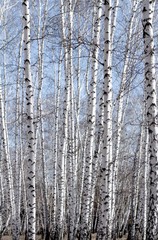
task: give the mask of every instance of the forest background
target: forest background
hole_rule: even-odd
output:
[[[25,234],[27,240],[35,239],[36,234],[42,234],[43,239],[64,239],[65,235],[71,240],[77,239],[89,240],[92,233],[97,233],[97,239],[108,240],[128,235],[128,239],[158,239],[157,220],[157,170],[157,84],[156,80],[157,72],[158,36],[157,16],[158,6],[157,1],[117,0],[110,1],[92,0],[57,1],[47,0],[1,0],[0,5],[0,127],[1,134],[0,147],[0,227],[1,237],[6,234],[10,234],[14,240],[18,240],[20,234]]]

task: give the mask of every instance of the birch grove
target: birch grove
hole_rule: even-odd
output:
[[[157,168],[158,162],[157,155],[158,143],[157,136],[158,132],[157,125],[157,67],[158,55],[157,18],[158,6],[157,1],[117,0],[96,0],[90,1],[80,0],[36,0],[1,0],[0,5],[0,129],[1,134],[0,147],[0,239],[10,239],[17,240],[24,239],[33,240],[38,239],[51,240],[116,240],[120,239],[127,240],[158,240],[158,221]]]

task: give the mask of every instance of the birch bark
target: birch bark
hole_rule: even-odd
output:
[[[56,234],[57,216],[58,212],[57,203],[57,178],[58,176],[57,171],[57,167],[59,155],[58,149],[59,135],[58,137],[59,129],[59,116],[60,98],[60,94],[61,88],[60,84],[61,80],[61,70],[62,58],[61,60],[62,54],[62,50],[60,56],[60,57],[58,65],[58,76],[56,90],[57,94],[56,95],[55,103],[56,107],[55,114],[55,133],[54,154],[53,171],[54,171],[53,176],[53,204],[52,202],[53,206],[52,221],[52,234],[51,232],[52,237],[56,237],[55,236],[57,233]]]
[[[93,180],[92,182],[93,173],[92,169],[94,158],[95,141],[96,119],[96,93],[97,87],[98,65],[98,60],[99,48],[98,48],[100,41],[100,23],[102,10],[101,6],[102,2],[100,0],[94,3],[94,19],[93,34],[93,38],[92,43],[93,41],[92,54],[91,58],[92,60],[92,65],[91,69],[92,73],[92,79],[90,85],[90,93],[88,97],[89,97],[89,104],[88,109],[89,107],[88,122],[88,134],[86,150],[86,160],[85,164],[84,183],[83,190],[82,205],[81,220],[81,224],[80,239],[84,239],[89,237],[88,236],[90,229],[92,205],[93,205]],[[94,163],[97,164],[97,162]]]
[[[103,2],[104,15],[105,13],[104,20],[104,84],[103,88],[104,110],[104,124],[103,122],[104,130],[103,151],[101,167],[100,174],[101,187],[100,188],[101,201],[100,206],[100,215],[99,219],[97,239],[107,240],[111,240],[112,226],[112,167],[112,111],[112,87],[111,64],[111,0]]]
[[[24,72],[25,76],[26,92],[26,105],[27,127],[27,145],[28,151],[27,168],[28,166],[27,173],[27,187],[28,215],[28,240],[35,240],[36,232],[36,201],[35,180],[35,151],[34,146],[35,142],[33,119],[34,116],[33,111],[33,89],[31,73],[30,52],[30,19],[29,2],[28,0],[24,0],[22,3],[23,7],[23,13],[24,35]]]
[[[66,83],[65,90],[66,94],[64,104],[65,104],[63,112],[63,137],[61,140],[61,159],[60,164],[59,183],[58,181],[59,189],[59,197],[58,226],[58,232],[59,238],[63,239],[63,234],[64,228],[63,230],[63,225],[65,221],[65,208],[66,188],[66,167],[65,169],[66,163],[67,152],[68,136],[68,113],[70,109],[70,79],[68,76],[67,67],[68,61],[68,57],[66,40],[65,13],[65,8],[63,0],[60,0],[61,17],[62,27],[62,35],[64,54],[65,58],[64,59],[65,75],[65,79]]]
[[[17,234],[18,238],[20,234],[20,224],[21,226],[20,217],[21,197],[21,164],[22,164],[21,160],[22,160],[20,152],[21,151],[20,146],[21,146],[20,141],[21,140],[20,137],[20,83],[21,67],[22,57],[23,39],[23,31],[22,31],[20,44],[19,45],[18,64],[17,80],[16,87],[16,112],[15,135],[15,185],[14,183],[15,189],[15,202],[16,212]]]
[[[114,198],[113,203],[114,201],[113,210],[114,212],[115,210],[115,203],[116,199],[115,198],[117,186],[118,176],[119,161],[118,161],[120,149],[121,138],[123,122],[124,104],[124,100],[125,96],[124,92],[125,92],[126,81],[128,70],[130,55],[130,51],[131,39],[133,31],[133,27],[135,18],[135,12],[137,8],[138,2],[135,0],[133,2],[133,3],[131,16],[128,29],[128,33],[126,45],[125,56],[124,65],[122,74],[121,83],[118,99],[118,103],[117,122],[116,143],[115,150],[114,171],[113,188],[114,194]]]
[[[41,149],[41,157],[42,165],[42,186],[43,206],[43,213],[44,233],[44,239],[48,238],[49,236],[48,223],[47,204],[47,195],[46,176],[45,156],[44,151],[44,132],[43,128],[42,111],[42,102],[41,97],[43,81],[43,61],[44,47],[45,43],[44,38],[46,24],[47,16],[47,9],[48,1],[46,0],[44,4],[44,11],[43,22],[41,25],[41,6],[42,4],[40,0],[39,3],[39,12],[38,21],[39,19],[38,28],[38,87],[37,106],[37,121],[35,127],[35,136],[36,140],[35,144],[36,148],[37,148],[38,125],[39,124],[38,122],[40,121],[40,129]],[[37,149],[36,150],[35,148],[35,152],[37,152]],[[41,30],[41,26],[42,24],[42,28]]]
[[[146,238],[148,240],[156,240],[158,237],[158,226],[157,228],[158,222],[158,184],[157,180],[158,176],[158,138],[157,140],[158,134],[157,111],[157,96],[156,89],[155,66],[154,42],[153,35],[153,10],[154,12],[153,6],[155,1],[144,0],[143,3],[142,15],[143,33],[144,43],[145,69],[145,73],[146,105],[146,123],[148,127],[149,145],[148,149],[149,159],[149,186],[150,184],[149,191],[149,200],[148,220]]]
[[[15,199],[13,185],[12,167],[11,167],[9,151],[8,146],[7,136],[7,132],[5,120],[4,107],[2,92],[1,86],[0,88],[0,114],[1,118],[2,134],[2,140],[4,155],[4,167],[5,175],[7,186],[7,194],[8,194],[7,198],[9,206],[9,210],[11,213],[12,227],[12,231],[13,239],[14,240],[19,238],[16,223],[16,218],[15,203]]]
[[[68,226],[69,232],[68,230],[69,240],[74,239],[75,235],[74,237],[75,231],[74,233],[75,223],[76,203],[76,188],[77,180],[76,176],[77,172],[77,164],[75,156],[75,127],[74,116],[75,118],[74,111],[74,94],[73,63],[73,51],[72,47],[73,31],[73,9],[72,0],[68,0],[67,5],[68,17],[67,15],[68,23],[67,52],[68,59],[67,64],[67,77],[69,78],[70,86],[70,107],[68,115],[68,126],[69,124],[68,133],[68,139],[67,160],[67,174],[68,192],[67,196],[69,212],[69,222]]]

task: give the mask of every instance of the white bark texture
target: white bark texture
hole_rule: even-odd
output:
[[[9,206],[9,210],[11,213],[12,228],[13,240],[18,239],[18,232],[16,226],[16,218],[15,199],[13,186],[13,182],[12,169],[10,159],[8,143],[7,138],[7,129],[5,119],[4,107],[2,91],[1,86],[0,88],[0,115],[1,119],[2,135],[2,143],[4,154],[4,171],[5,173],[4,178],[6,179],[7,187],[7,199]]]
[[[83,197],[82,202],[81,223],[81,239],[85,239],[87,237],[87,233],[90,231],[90,227],[91,217],[90,215],[92,210],[93,197],[92,188],[92,181],[93,173],[92,168],[94,159],[95,141],[96,119],[96,93],[97,87],[98,65],[98,60],[99,48],[98,48],[100,41],[100,23],[102,10],[101,6],[101,2],[100,0],[94,3],[94,16],[93,37],[93,43],[91,61],[92,59],[92,64],[91,68],[92,74],[92,79],[90,85],[89,104],[88,109],[89,107],[88,113],[89,111],[88,118],[88,134],[86,150],[86,154],[85,173],[84,178]]]
[[[35,142],[33,119],[34,115],[33,114],[33,88],[31,76],[31,72],[30,53],[30,19],[29,2],[28,0],[24,0],[22,4],[23,6],[23,12],[24,34],[24,72],[25,76],[26,92],[26,106],[27,128],[28,153],[27,162],[27,190],[28,212],[28,239],[31,240],[35,240],[36,230],[36,201],[35,180],[35,155],[34,146]]]
[[[158,222],[158,184],[157,180],[158,176],[158,138],[157,140],[158,134],[157,109],[157,96],[156,89],[155,66],[154,44],[153,33],[153,5],[154,1],[144,0],[143,3],[143,12],[142,10],[143,16],[142,20],[143,28],[144,47],[145,63],[145,73],[146,107],[146,123],[148,128],[149,140],[148,146],[149,162],[149,186],[150,184],[149,191],[149,199],[148,219],[146,239],[154,240],[158,239],[158,226],[157,228]]]
[[[67,49],[67,57],[68,55],[67,67],[66,72],[67,70],[67,76],[69,80],[70,84],[70,107],[68,117],[68,126],[69,124],[68,133],[68,139],[67,160],[67,181],[68,185],[67,190],[68,190],[67,195],[68,209],[69,215],[68,219],[69,223],[68,224],[69,238],[70,240],[74,239],[74,233],[75,235],[74,229],[75,229],[76,199],[76,183],[77,165],[75,155],[75,124],[74,119],[75,121],[74,106],[74,89],[73,68],[73,55],[72,42],[73,34],[72,36],[73,30],[73,11],[72,0],[68,0],[67,3],[68,17],[67,15],[68,23],[68,31],[67,42],[68,40]]]
[[[21,199],[21,160],[22,160],[20,152],[21,151],[20,146],[21,146],[20,143],[21,139],[20,138],[20,79],[21,69],[22,59],[23,41],[23,31],[22,31],[20,44],[19,45],[18,67],[17,75],[16,92],[16,112],[15,135],[15,181],[14,187],[15,185],[15,198],[16,216],[16,221],[17,227],[16,225],[18,240],[20,233],[20,229],[21,221],[20,223]]]
[[[58,183],[59,189],[59,200],[58,219],[58,233],[62,239],[63,237],[64,226],[65,218],[65,208],[66,188],[66,164],[68,135],[68,113],[70,109],[70,79],[68,76],[67,67],[68,61],[68,57],[66,40],[65,13],[65,8],[64,1],[60,0],[61,21],[62,25],[62,36],[64,53],[65,59],[64,57],[65,77],[66,84],[65,89],[65,94],[66,94],[65,98],[63,114],[63,135],[61,141],[61,153],[60,168],[59,179]]]
[[[98,229],[97,239],[106,240],[111,240],[112,224],[112,168],[113,170],[112,163],[112,87],[111,64],[111,1],[103,1],[103,7],[105,16],[104,17],[104,84],[103,88],[104,110],[104,120],[103,124],[104,128],[103,153],[100,174],[100,178],[101,184],[100,193],[101,197],[100,208],[99,224]]]
[[[126,47],[124,65],[122,75],[121,84],[118,99],[118,106],[117,121],[117,125],[116,142],[115,153],[114,172],[115,176],[114,183],[114,193],[117,186],[117,179],[119,163],[118,161],[120,148],[121,138],[121,134],[123,122],[123,116],[124,108],[123,110],[124,105],[125,91],[127,77],[129,64],[130,54],[131,40],[133,29],[134,22],[135,16],[135,12],[137,8],[137,2],[135,1],[134,0],[133,4],[131,16],[128,29],[128,33]]]
[[[57,92],[55,102],[56,107],[55,116],[55,134],[54,149],[54,153],[53,170],[53,203],[52,222],[52,229],[51,233],[52,237],[54,237],[56,233],[57,216],[58,212],[57,203],[57,167],[59,154],[58,149],[59,135],[58,137],[59,127],[59,116],[60,98],[60,94],[61,88],[60,84],[61,78],[61,66],[62,62],[61,58],[62,52],[61,52],[59,61],[58,66],[58,74],[57,78],[58,78],[56,82],[56,90]]]

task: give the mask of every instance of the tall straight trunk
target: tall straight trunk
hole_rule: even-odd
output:
[[[65,219],[65,210],[66,190],[66,167],[65,169],[67,155],[68,135],[68,115],[70,108],[70,79],[68,76],[67,68],[68,60],[68,56],[66,38],[65,16],[65,8],[64,1],[60,0],[61,17],[62,27],[62,35],[64,54],[64,58],[65,78],[66,85],[65,88],[65,94],[66,94],[64,103],[63,118],[63,133],[61,141],[61,153],[60,168],[58,185],[59,191],[59,199],[58,218],[58,227],[57,225],[58,237],[59,239],[63,239],[63,235]]]
[[[145,126],[145,130],[144,139],[145,137],[144,144],[144,187],[143,191],[144,189],[144,194],[143,196],[144,200],[143,217],[143,240],[144,240],[148,239],[146,238],[147,226],[147,213],[148,197],[148,177],[149,171],[148,154],[148,132],[146,127]]]
[[[111,27],[111,46],[113,44],[114,34],[115,32],[116,22],[118,10],[120,0],[115,0],[114,3],[112,10],[112,14]]]
[[[78,204],[79,212],[79,218],[80,218],[82,207],[82,200],[84,185],[85,168],[86,156],[86,146],[88,139],[87,140],[88,136],[88,128],[86,128],[84,136],[84,139],[82,144],[81,153],[81,163],[80,168],[81,168],[79,172],[81,175],[79,179],[78,177],[78,182],[80,186],[79,192],[78,197],[79,195],[79,206]],[[90,53],[88,57],[86,71],[84,75],[85,82],[85,86],[87,94],[88,98],[89,97],[88,82],[89,71],[90,65],[89,67],[90,59]]]
[[[89,107],[88,122],[88,134],[86,150],[86,161],[85,168],[84,183],[82,201],[81,223],[80,239],[88,239],[88,235],[90,230],[91,222],[91,217],[93,201],[93,193],[92,189],[93,181],[92,182],[93,172],[92,170],[94,158],[95,141],[96,119],[96,96],[97,84],[98,66],[98,62],[99,48],[98,48],[100,41],[100,23],[102,10],[101,6],[101,2],[100,0],[94,3],[94,18],[93,35],[92,44],[93,42],[92,51],[91,62],[92,79],[90,85],[90,93],[88,97],[89,97],[89,104],[88,109]],[[97,165],[97,160],[96,163]]]
[[[1,73],[0,79],[1,77],[0,82],[1,86],[0,87],[0,111],[1,123],[2,135],[1,137],[2,141],[2,145],[4,160],[4,164],[3,162],[4,169],[3,180],[4,182],[6,178],[7,189],[8,193],[7,199],[8,203],[9,216],[7,216],[7,220],[5,224],[5,226],[2,232],[3,233],[8,225],[10,220],[10,215],[11,217],[11,222],[12,236],[13,240],[18,239],[19,239],[18,228],[16,217],[17,215],[15,201],[15,194],[13,182],[13,168],[11,164],[10,157],[9,148],[8,131],[6,122],[7,120],[6,112],[7,108],[6,96],[7,94],[6,89],[7,83],[6,54],[6,44],[7,36],[6,21],[6,17],[4,13],[5,11],[8,7],[8,3],[6,2],[5,1],[3,7],[4,9],[1,14],[0,20],[3,27],[4,42],[3,45],[3,64],[2,62],[3,68],[3,79]],[[4,85],[3,92],[2,94],[2,81]]]
[[[154,240],[158,239],[158,193],[157,191],[158,187],[158,171],[157,167],[158,163],[158,133],[157,110],[157,96],[156,89],[155,66],[154,42],[153,35],[153,11],[154,11],[153,7],[154,1],[144,0],[143,3],[142,15],[143,33],[144,42],[145,68],[145,88],[146,94],[145,92],[146,100],[146,123],[148,127],[149,145],[148,144],[149,164],[149,195],[148,208],[149,206],[148,213],[148,220],[146,238],[148,240]]]
[[[77,164],[75,156],[75,127],[74,116],[75,118],[74,111],[74,85],[73,80],[74,82],[73,75],[73,55],[72,42],[73,34],[72,36],[73,30],[73,9],[72,0],[68,0],[67,5],[68,17],[67,15],[68,22],[68,26],[67,47],[67,57],[68,55],[67,67],[66,72],[67,70],[67,76],[69,80],[70,84],[70,106],[68,120],[68,139],[67,160],[67,184],[68,182],[67,191],[68,189],[67,199],[69,216],[68,217],[68,232],[69,238],[70,240],[74,239],[75,231],[75,224],[76,202],[76,192],[77,168]]]
[[[82,200],[84,185],[85,168],[86,156],[86,146],[88,139],[87,140],[88,136],[88,128],[86,128],[84,136],[83,145],[81,151],[82,151],[81,156],[82,156],[81,159],[81,171],[80,169],[81,176],[82,177],[78,178],[78,181],[80,185],[79,202],[79,207],[78,205],[79,211],[79,216],[80,218],[82,207]],[[88,97],[89,97],[88,83],[89,67],[90,63],[89,65],[90,54],[87,61],[87,63],[86,72],[84,76],[85,78],[85,80],[86,86],[85,86]]]
[[[136,238],[136,219],[138,208],[138,201],[139,187],[140,167],[140,163],[142,151],[142,143],[143,133],[142,128],[144,127],[141,127],[141,129],[140,136],[139,136],[137,149],[133,160],[133,167],[132,172],[133,170],[132,177],[132,182],[131,199],[131,227],[128,235],[128,239],[133,240],[137,239]]]
[[[80,172],[82,174],[81,170],[82,166],[80,165],[82,165],[80,161],[83,147],[82,148],[82,143],[80,147],[81,140],[80,123],[80,108],[81,104],[80,100],[81,92],[81,70],[80,72],[81,64],[81,45],[79,45],[78,50],[78,54],[77,73],[77,97],[75,103],[75,112],[76,122],[75,141],[75,161],[77,164],[77,170],[76,175],[77,173],[76,192],[76,220],[75,227],[77,232],[78,227],[80,214],[81,208],[82,190],[81,186],[82,186],[83,175],[80,176],[80,179],[78,176]],[[78,34],[80,37],[80,33],[81,23],[80,16],[79,14],[78,21]],[[82,158],[82,163],[84,163],[84,158]],[[80,10],[80,7],[79,8]],[[84,175],[84,172],[83,173]]]
[[[133,31],[133,28],[135,16],[135,12],[137,8],[137,1],[135,0],[133,3],[132,11],[130,20],[129,22],[128,33],[125,50],[125,57],[123,71],[122,73],[121,84],[118,99],[118,106],[117,123],[117,131],[116,148],[115,159],[116,157],[115,163],[116,167],[116,171],[117,173],[118,158],[120,147],[121,132],[122,126],[123,110],[124,98],[124,94],[127,77],[127,72],[129,64],[130,49],[131,43],[131,39]]]
[[[41,12],[41,1],[39,1],[39,7],[38,24],[38,32],[37,36],[38,40],[38,85],[37,102],[37,112],[35,128],[35,148],[37,148],[37,143],[38,127],[40,119],[40,114],[41,100],[41,96],[43,81],[43,64],[44,46],[44,37],[46,24],[47,14],[47,10],[48,0],[46,0],[44,6],[44,12],[42,28],[41,30],[41,17],[42,19]],[[36,150],[35,153],[36,155]]]
[[[4,107],[4,103],[3,101],[2,90],[0,86],[0,112],[2,131],[2,140],[4,155],[4,171],[5,173],[4,178],[6,178],[8,199],[7,199],[9,206],[9,211],[11,212],[12,228],[12,236],[13,240],[17,239],[19,238],[16,226],[16,214],[15,203],[15,199],[13,185],[13,180],[12,169],[10,159],[9,151],[8,146],[7,129],[5,120]]]
[[[104,110],[104,123],[103,121],[104,130],[103,151],[101,167],[100,172],[100,185],[101,183],[100,190],[100,213],[98,226],[98,230],[97,239],[105,240],[110,240],[112,231],[112,168],[113,170],[112,163],[112,86],[111,63],[111,0],[103,2],[103,7],[105,16],[104,17],[104,83],[103,88]]]
[[[43,199],[43,215],[44,235],[44,239],[45,239],[49,236],[48,225],[47,203],[46,188],[46,176],[45,163],[44,144],[44,133],[43,129],[42,110],[42,104],[41,97],[43,81],[43,62],[44,42],[44,37],[46,24],[47,16],[47,9],[48,1],[46,0],[44,4],[44,11],[43,22],[41,25],[41,5],[42,5],[41,1],[39,1],[39,5],[38,28],[38,85],[37,104],[37,112],[35,130],[35,147],[36,145],[35,154],[37,153],[38,136],[39,124],[40,121],[40,130],[41,150],[41,156],[42,176],[42,190],[41,188]],[[42,24],[42,28],[41,30],[41,26]]]
[[[14,183],[15,189],[15,200],[16,214],[17,234],[19,237],[20,233],[20,216],[21,198],[21,160],[22,160],[20,152],[21,151],[20,148],[20,125],[20,82],[21,68],[22,56],[23,38],[23,31],[22,31],[20,44],[19,45],[18,64],[17,80],[16,85],[16,112],[15,135],[15,185]]]
[[[98,127],[96,122],[97,116],[96,118],[97,100],[97,83],[99,75],[98,76],[99,68],[98,63],[99,53],[100,35],[101,26],[102,10],[102,1],[97,1],[96,4],[94,18],[93,42],[92,53],[92,68],[91,66],[92,78],[91,87],[92,87],[90,96],[91,98],[91,113],[92,117],[91,120],[91,125],[90,136],[87,137],[89,138],[93,132],[94,135],[95,136],[93,136],[95,140],[92,140],[91,144],[92,162],[91,191],[90,195],[91,197],[89,207],[90,211],[89,212],[89,225],[92,226],[93,216],[92,216],[94,208],[94,199],[95,195],[96,183],[98,175],[99,161],[101,147],[102,143],[100,139],[101,139],[102,134],[101,133],[102,126],[101,121],[102,123],[102,117],[103,117],[102,113],[102,108],[100,109],[99,118],[99,127],[101,123],[101,125],[101,126],[100,130],[99,128],[98,137],[96,132]]]
[[[46,181],[47,183],[46,174],[46,166],[45,155],[44,150],[45,152],[44,139],[44,131],[43,127],[42,112],[42,106],[40,106],[40,131],[41,147],[41,157],[42,173],[42,190],[41,188],[43,199],[43,219],[44,231],[44,235],[43,240],[45,240],[49,239],[49,235],[48,222],[48,218],[47,201],[47,188]]]
[[[34,135],[34,131],[33,116],[34,118],[33,109],[33,89],[31,73],[30,52],[30,19],[29,2],[28,0],[24,0],[22,4],[23,6],[23,11],[24,33],[24,72],[25,76],[26,92],[26,106],[27,128],[27,146],[28,150],[27,161],[27,192],[28,210],[27,208],[28,214],[28,240],[35,240],[36,232],[36,201],[35,180],[35,165],[36,167],[35,156],[34,146],[35,142]]]
[[[25,152],[24,148],[25,142],[23,136],[25,135],[24,116],[25,111],[24,108],[25,108],[24,103],[25,90],[24,89],[25,82],[23,81],[22,80],[21,87],[21,98],[20,113],[21,113],[19,117],[19,124],[20,122],[19,130],[20,148],[21,167],[21,185],[22,189],[21,202],[21,212],[24,214],[21,214],[21,232],[27,234],[28,224],[28,218],[27,205],[27,201],[26,184],[26,180],[25,182],[27,172],[25,170]],[[24,77],[24,72],[23,74],[23,79]]]
[[[142,147],[143,153],[143,182],[144,184],[142,192],[142,212],[143,224],[142,229],[143,235],[142,239],[145,240],[146,240],[147,224],[147,211],[148,199],[149,181],[149,170],[148,145],[148,127],[146,123],[147,103],[146,102],[146,83],[144,83],[144,114],[143,131],[144,136],[143,141],[143,149]]]
[[[56,233],[57,219],[58,210],[57,207],[57,167],[59,154],[58,150],[59,136],[58,137],[59,131],[59,117],[60,97],[61,85],[60,87],[61,81],[61,70],[62,58],[61,60],[62,55],[62,51],[61,50],[58,66],[58,73],[56,87],[56,93],[57,91],[55,102],[55,134],[54,149],[54,153],[53,170],[53,194],[53,200],[52,205],[53,203],[52,220],[52,228],[51,233],[52,237],[55,237]]]
[[[137,0],[133,1],[133,4],[131,16],[128,29],[128,34],[126,44],[125,53],[125,57],[123,70],[122,75],[120,89],[118,99],[118,104],[117,121],[116,140],[115,150],[114,169],[113,189],[114,193],[113,206],[113,212],[115,211],[116,197],[116,191],[118,183],[118,178],[119,160],[119,156],[121,140],[122,131],[123,121],[124,106],[125,94],[125,90],[127,78],[129,63],[131,40],[132,35],[133,31],[133,26],[135,22],[134,20],[135,18],[135,13],[137,6]]]

